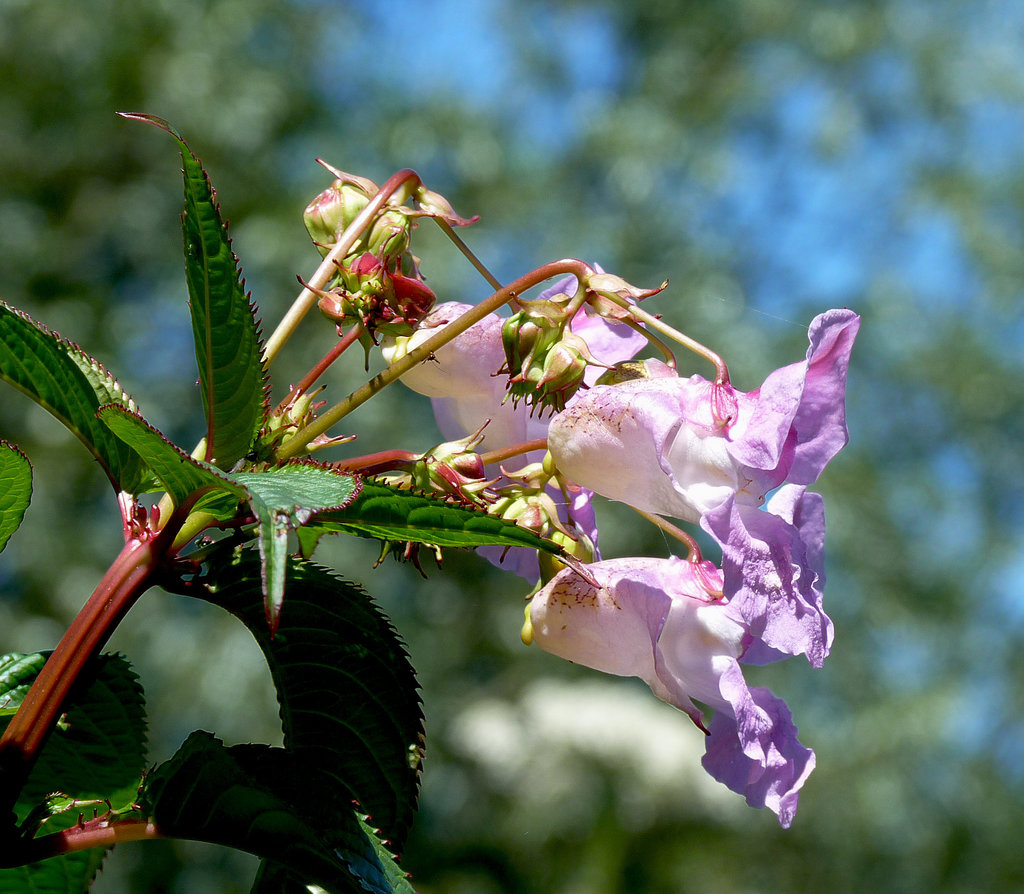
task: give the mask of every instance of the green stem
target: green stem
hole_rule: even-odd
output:
[[[628,310],[633,317],[659,332],[676,341],[688,349],[711,362],[715,366],[716,372],[715,383],[720,385],[728,384],[730,380],[727,366],[720,356],[702,344],[665,323],[657,317],[643,310],[635,304],[631,304],[625,299],[602,293],[606,297]]]
[[[378,213],[394,194],[411,182],[418,186],[421,182],[415,171],[403,169],[388,179],[377,193],[344,231],[332,249],[325,257],[315,273],[297,297],[266,343],[262,361],[269,366],[303,318],[318,300],[316,290],[324,288],[337,270],[337,263],[347,255]]]
[[[346,398],[323,413],[311,424],[300,430],[277,451],[275,458],[280,461],[303,453],[307,444],[419,363],[425,361],[437,350],[524,291],[559,274],[572,273],[582,280],[594,271],[581,260],[565,259],[544,265],[497,291],[380,373]]]
[[[462,239],[447,221],[439,217],[434,217],[437,223],[449,238],[491,286],[494,290],[500,290],[502,287],[500,282],[496,279]]]
[[[144,536],[129,539],[36,678],[20,707],[0,739],[0,816],[12,809],[39,753],[62,711],[69,692],[90,660],[96,656],[124,615],[151,583],[151,579],[172,542],[175,526],[170,525],[154,537]]]

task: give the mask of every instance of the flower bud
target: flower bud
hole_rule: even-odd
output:
[[[586,283],[589,305],[603,317],[620,321],[630,319],[630,315],[620,302],[636,303],[645,298],[655,295],[667,287],[667,279],[656,289],[643,289],[633,286],[620,277],[613,274],[598,272],[587,278]]]
[[[358,184],[343,181],[339,179],[310,202],[303,213],[303,220],[307,230],[322,256],[326,256],[344,230],[367,205],[371,194]]]
[[[399,211],[388,211],[378,217],[375,221],[368,234],[367,243],[370,253],[381,259],[387,266],[391,266],[391,262],[400,258],[409,246],[411,225],[409,219]]]
[[[452,226],[467,226],[477,221],[480,217],[464,218],[457,215],[450,203],[440,194],[421,186],[416,192],[416,198],[421,214],[443,220]]]

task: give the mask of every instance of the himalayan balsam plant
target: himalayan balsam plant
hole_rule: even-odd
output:
[[[58,418],[79,438],[111,483],[123,523],[124,546],[53,652],[0,657],[0,817],[0,890],[70,892],[87,889],[107,851],[118,842],[178,836],[251,851],[261,860],[253,891],[409,892],[412,883],[397,863],[415,812],[424,741],[421,704],[408,654],[389,620],[361,588],[311,561],[320,537],[334,533],[377,539],[385,552],[413,561],[451,548],[470,549],[528,580],[523,641],[605,673],[641,677],[657,696],[684,711],[706,738],[705,769],[716,779],[789,827],[815,760],[781,698],[745,681],[743,667],[800,655],[819,668],[832,646],[833,627],[823,608],[824,511],[821,496],[806,490],[847,440],[844,406],[847,365],[860,319],[848,310],[829,310],[811,321],[806,357],[772,373],[750,393],[734,388],[723,358],[639,307],[652,293],[576,259],[551,262],[502,287],[452,229],[472,224],[406,169],[381,185],[327,167],[337,179],[306,208],[305,225],[324,259],[265,344],[208,177],[186,144],[164,121],[132,114],[172,135],[183,157],[185,267],[206,435],[194,449],[176,445],[150,424],[114,377],[78,346],[13,308],[0,303],[0,376]],[[101,650],[130,607],[152,586],[219,606],[249,628],[269,666],[280,707],[284,746],[226,745],[209,732],[195,731],[164,764],[147,763],[143,691],[125,658]],[[319,462],[313,452],[349,439],[331,433],[347,414],[399,379],[431,401],[445,443]],[[409,244],[423,217],[439,225],[487,279],[494,293],[476,306],[436,302]],[[600,558],[593,495],[621,501],[678,540],[680,556]],[[274,404],[269,371],[306,313],[317,308],[339,340]],[[31,496],[31,464],[16,446],[0,444],[0,549],[18,528]],[[355,343],[382,356],[386,367],[332,407],[317,398],[334,360]],[[702,556],[694,537],[666,518],[700,526],[721,548],[721,568]],[[679,374],[673,342],[710,363],[712,378]]]

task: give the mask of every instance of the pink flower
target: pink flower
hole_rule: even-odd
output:
[[[739,663],[756,640],[732,606],[709,595],[721,584],[720,572],[706,561],[698,565],[678,559],[626,558],[600,562],[586,567],[602,587],[596,588],[570,569],[561,572],[534,597],[529,611],[533,639],[548,652],[607,673],[642,678],[658,697],[686,712],[708,736],[703,765],[712,776],[745,797],[751,806],[771,808],[784,828],[791,824],[797,807],[798,792],[815,765],[814,752],[800,744],[788,707],[767,689],[747,686]],[[716,711],[708,729],[694,698]]]
[[[774,371],[757,390],[746,393],[695,376],[683,380],[663,366],[659,377],[596,387],[578,395],[549,425],[548,446],[560,472],[588,489],[642,509],[700,523],[723,545],[726,593],[767,649],[759,649],[761,661],[803,651],[814,666],[820,666],[831,645],[832,624],[822,610],[824,515],[820,496],[804,492],[848,439],[845,417],[845,385],[850,353],[860,318],[849,310],[832,310],[813,319],[809,331],[810,344],[805,360]],[[786,481],[788,485],[760,511],[768,493]]]

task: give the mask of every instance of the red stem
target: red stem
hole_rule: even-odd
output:
[[[33,863],[51,857],[96,847],[110,847],[115,844],[129,841],[150,840],[164,837],[154,823],[147,820],[120,820],[112,822],[102,817],[80,823],[74,827],[27,841],[19,841],[0,849],[0,866],[7,868]]]
[[[361,323],[357,323],[346,332],[314,367],[294,386],[290,390],[288,394],[275,409],[274,413],[281,413],[289,403],[310,390],[313,385],[338,357],[360,337],[364,331]]]
[[[126,544],[41,670],[20,707],[0,739],[0,815],[12,809],[35,761],[61,712],[69,692],[87,664],[101,649],[123,616],[150,584],[153,575],[171,543],[179,525],[169,525],[155,537],[132,537]]]
[[[394,449],[338,461],[331,464],[332,468],[342,471],[357,472],[364,474],[374,474],[395,469],[400,465],[420,459],[421,455],[407,451]]]

